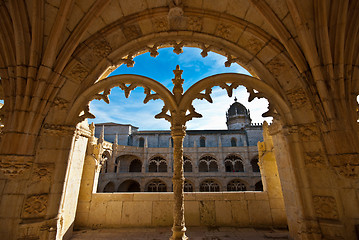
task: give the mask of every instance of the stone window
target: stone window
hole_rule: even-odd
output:
[[[145,138],[141,137],[139,139],[139,147],[144,147],[144,139]]]
[[[204,155],[206,156],[202,156],[199,161],[199,172],[218,172],[218,165],[217,160],[213,157],[209,155]]]
[[[186,181],[184,183],[184,192],[193,192],[193,186],[190,182]]]
[[[106,152],[103,152],[101,162],[102,160],[102,164],[101,173],[107,173],[108,171],[108,161],[110,158],[110,153],[108,151],[104,151]]]
[[[140,185],[137,181],[131,180],[127,180],[123,182],[122,182],[118,188],[118,192],[140,192]]]
[[[256,183],[255,186],[255,191],[263,191],[263,186],[262,181],[260,181]]]
[[[253,172],[260,172],[260,169],[258,163],[258,157],[256,157],[251,160],[251,164]]]
[[[139,159],[135,159],[131,161],[129,168],[129,172],[141,172],[142,168],[142,163]]]
[[[184,168],[184,172],[192,172],[192,163],[190,159],[188,157],[184,156],[184,162],[183,166]]]
[[[117,157],[115,161],[114,172],[117,173],[119,169],[120,159],[120,157]]]
[[[233,137],[231,140],[231,145],[232,147],[236,147],[237,145],[237,139]]]
[[[232,154],[226,157],[224,161],[225,167],[226,172],[244,172],[244,168],[243,165],[242,160],[239,156]]]
[[[219,184],[216,181],[212,180],[206,180],[202,182],[200,186],[200,192],[219,192],[220,190]]]
[[[113,182],[109,182],[109,184],[108,182],[104,188],[103,192],[114,192],[115,190],[115,186]]]
[[[166,184],[163,181],[159,180],[151,180],[147,185],[146,191],[149,192],[166,192],[167,190]]]
[[[159,156],[155,156],[154,158],[153,156],[149,162],[149,167],[148,171],[151,172],[167,172],[167,163],[165,159],[163,157]]]
[[[205,137],[201,137],[200,140],[200,147],[206,147],[206,138]]]
[[[227,184],[227,191],[246,191],[246,185],[240,180],[236,179],[231,181]]]

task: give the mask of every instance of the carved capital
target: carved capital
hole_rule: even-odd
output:
[[[24,205],[22,218],[36,218],[45,216],[46,214],[48,202],[48,194],[39,194],[35,195],[32,195],[27,197]]]
[[[313,203],[315,211],[315,215],[316,214],[318,218],[324,219],[328,219],[337,220],[338,218],[338,214],[336,202],[334,197],[330,196],[313,196]]]
[[[13,155],[0,155],[0,169],[3,173],[6,176],[13,177],[17,176],[21,174],[25,171],[31,168],[32,165],[34,160],[34,156]]]

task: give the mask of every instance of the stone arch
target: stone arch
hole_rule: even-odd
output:
[[[159,155],[155,155],[151,157],[148,163],[148,171],[151,172],[167,172],[167,162],[165,158],[163,156]]]
[[[234,179],[230,181],[227,184],[227,191],[247,191],[248,187],[248,184],[243,181],[244,180],[238,179]]]
[[[119,160],[118,168],[117,172],[130,172],[131,164],[134,160],[137,160],[141,162],[138,156],[131,154],[125,154],[118,156],[116,159],[116,161]],[[141,164],[142,166],[142,163]]]
[[[225,170],[227,172],[244,172],[244,167],[242,158],[239,155],[235,154],[229,154],[229,156],[228,154],[224,160]]]
[[[151,180],[147,183],[145,188],[147,192],[167,192],[167,187],[166,183],[161,180],[157,179],[152,179],[154,180]]]
[[[111,182],[108,182],[105,186],[103,190],[103,192],[115,192],[115,185],[114,183],[110,181]]]
[[[192,162],[187,156],[183,156],[183,166],[184,172],[192,172],[193,170]]]
[[[202,156],[201,156],[199,160],[199,172],[218,172],[218,164],[217,160],[214,156],[206,154]]]
[[[192,182],[188,180],[185,180],[184,185],[184,192],[193,192],[194,190],[194,186]]]
[[[129,168],[129,172],[141,172],[142,168],[142,163],[139,159],[135,159],[131,161]]]
[[[140,192],[140,185],[137,181],[133,180],[124,180],[119,186],[117,190],[117,192]]]
[[[258,156],[254,156],[256,157],[253,157],[251,161],[250,162],[250,163],[252,167],[252,171],[255,172],[260,172],[260,168],[258,164],[259,163],[258,160]]]
[[[221,190],[220,185],[220,184],[217,180],[211,179],[204,179],[200,184],[200,192],[219,192]]]

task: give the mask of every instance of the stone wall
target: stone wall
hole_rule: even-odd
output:
[[[222,226],[245,227],[286,227],[286,219],[284,211],[279,215],[276,209],[271,208],[267,192],[242,192],[238,193],[230,192],[220,193],[185,193],[185,218],[187,227],[196,226]],[[101,228],[124,227],[141,227],[172,226],[173,220],[173,193],[94,193],[91,200],[86,207],[78,209],[75,224],[75,228]]]

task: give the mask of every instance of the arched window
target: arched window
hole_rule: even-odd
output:
[[[115,186],[113,182],[109,182],[109,184],[108,182],[104,188],[103,192],[114,192],[115,190]]]
[[[153,156],[149,162],[149,167],[148,171],[151,172],[167,172],[167,163],[165,159],[163,157],[159,156],[155,156],[154,158]]]
[[[217,160],[213,157],[209,155],[204,155],[206,156],[202,156],[199,161],[199,172],[218,172],[218,165]]]
[[[232,147],[236,147],[237,145],[237,139],[233,137],[232,139],[231,137],[231,145]]]
[[[260,181],[256,183],[255,186],[255,191],[263,191],[263,186],[262,181]]]
[[[135,159],[131,161],[129,168],[129,172],[141,172],[142,168],[142,163],[139,159]]]
[[[115,161],[114,172],[117,173],[119,169],[120,161],[120,157],[121,156],[117,157]]]
[[[206,147],[206,138],[205,137],[201,137],[200,140],[200,147]]]
[[[139,147],[144,147],[144,139],[145,138],[141,137],[139,139]]]
[[[219,192],[220,190],[219,184],[216,181],[212,180],[207,180],[203,181],[200,185],[200,192]]]
[[[184,192],[193,192],[193,186],[190,182],[186,181],[184,183]]]
[[[110,153],[108,151],[104,151],[106,152],[103,152],[101,161],[102,163],[101,173],[107,173],[108,171],[108,162],[110,158]]]
[[[184,169],[184,172],[192,172],[192,163],[190,159],[188,159],[185,155],[184,157],[184,165],[183,163],[184,167],[183,165]]]
[[[260,172],[260,169],[258,163],[258,157],[256,157],[251,160],[251,164],[253,172]]]
[[[242,160],[239,156],[232,154],[226,157],[224,161],[225,167],[226,172],[244,172],[244,168],[243,165]]]
[[[246,185],[240,180],[237,179],[235,180],[230,181],[227,185],[227,191],[246,191]]]
[[[137,181],[131,180],[127,180],[123,182],[122,182],[118,188],[118,192],[140,192],[140,185]]]
[[[166,184],[163,181],[159,180],[152,180],[147,184],[146,191],[149,192],[166,192],[167,190]]]

